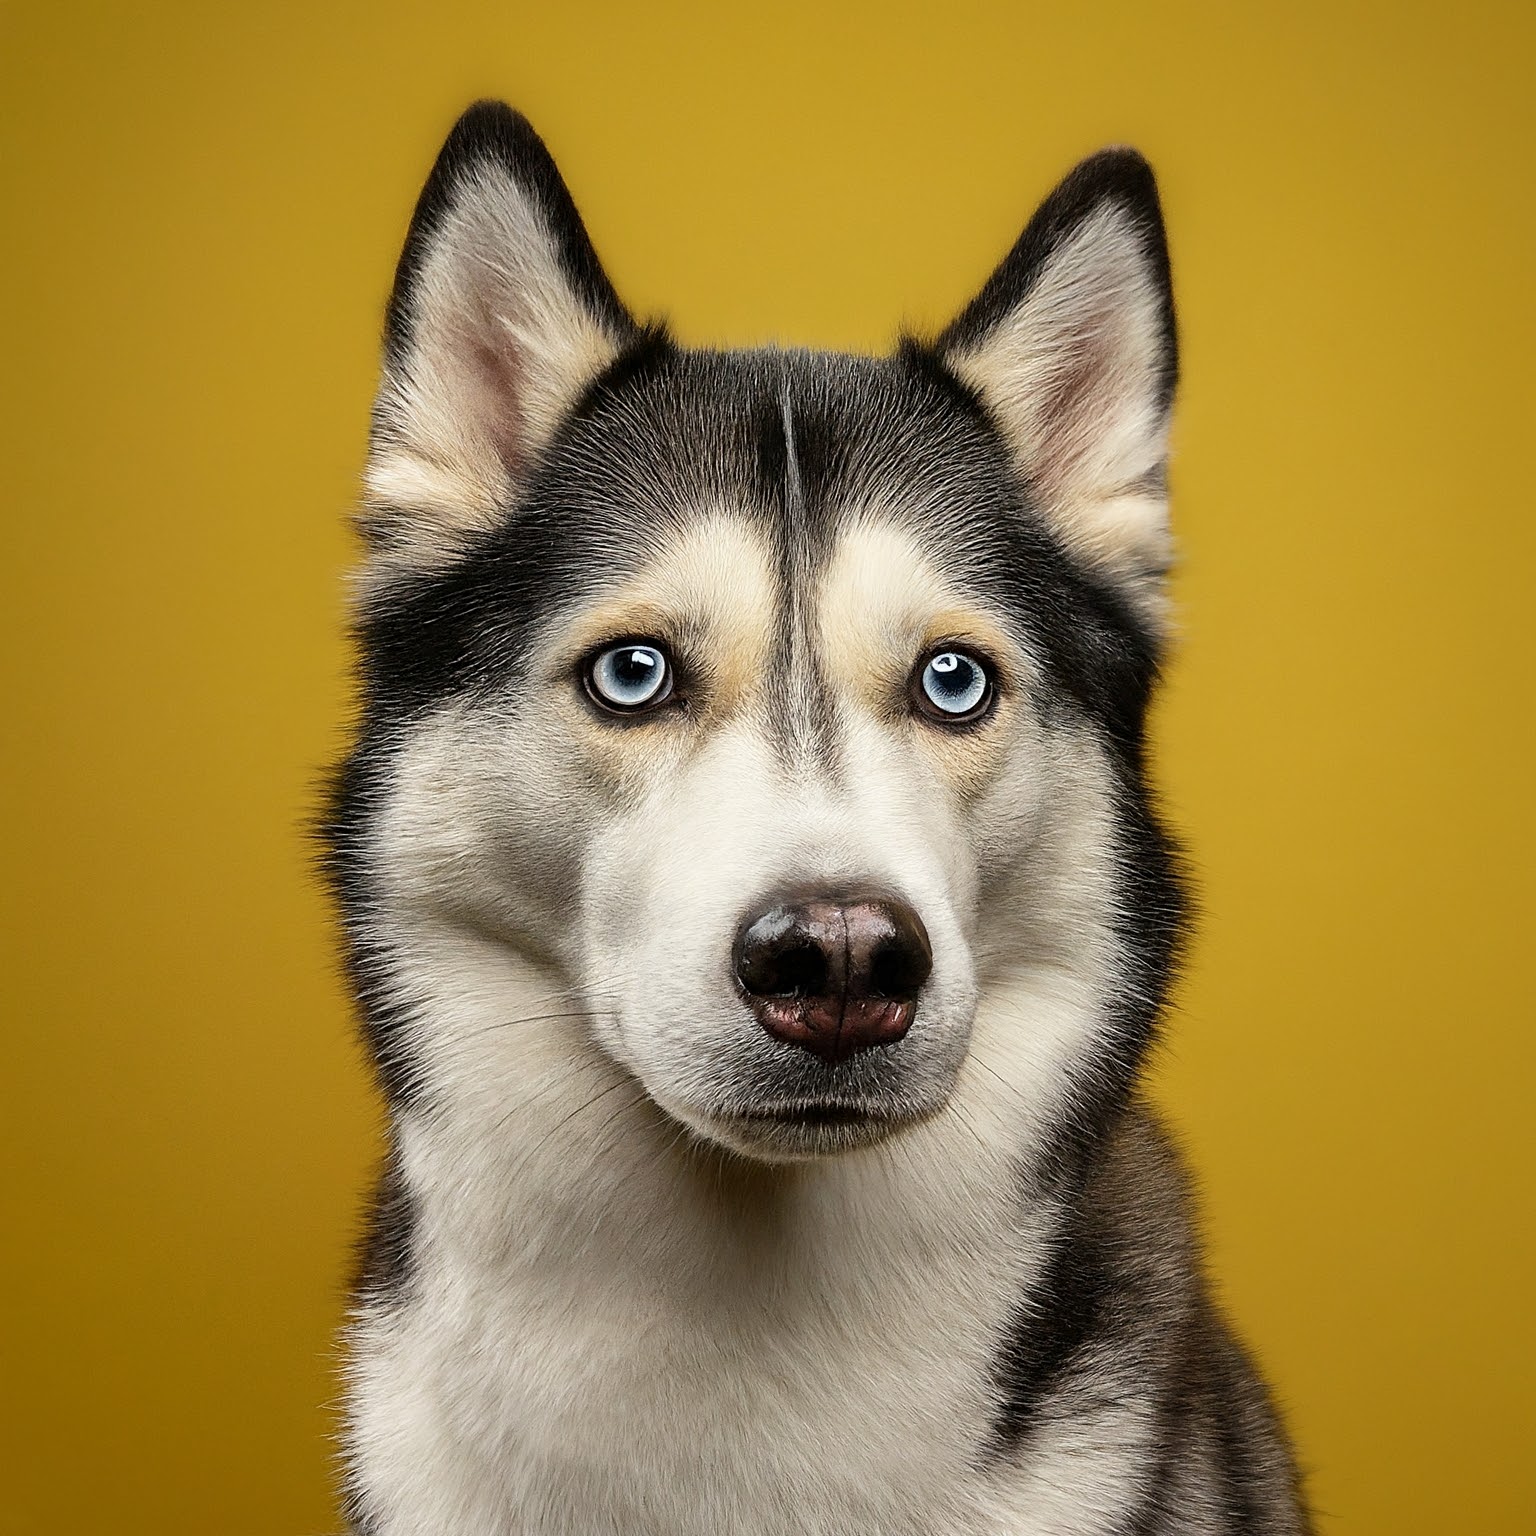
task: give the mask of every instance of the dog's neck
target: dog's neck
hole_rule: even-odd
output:
[[[967,1270],[998,1268],[997,1280],[1015,1295],[1025,1252],[1048,1234],[1054,1212],[1029,1208],[1015,1159],[984,1143],[956,1109],[874,1146],[811,1162],[762,1165],[702,1143],[660,1111],[636,1081],[593,1049],[575,1018],[540,1024],[557,1058],[499,1094],[490,1078],[450,1108],[426,1106],[396,1116],[397,1153],[416,1211],[415,1243],[426,1263],[432,1255],[488,1282],[518,1274],[579,1286],[591,1274],[615,1285],[624,1274],[649,1295],[667,1297],[699,1319],[721,1298],[830,1292],[851,1300],[883,1272],[937,1276],[960,1255]]]

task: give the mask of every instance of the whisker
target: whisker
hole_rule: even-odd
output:
[[[566,1127],[579,1116],[618,1090],[627,1086],[635,1086],[632,1079],[619,1077],[568,1112],[546,1131],[523,1156],[508,1176],[509,1182],[516,1185],[523,1173],[545,1147]],[[520,1103],[498,1123],[497,1130],[503,1128],[516,1112],[526,1107]],[[625,1112],[621,1109],[615,1112],[616,1116]]]

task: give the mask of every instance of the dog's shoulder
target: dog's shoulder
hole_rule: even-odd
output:
[[[1204,1265],[1194,1173],[1163,1119],[1142,1102],[1127,1111],[1109,1138],[1085,1194],[1084,1210],[1104,1249],[1112,1299],[1104,1337],[1142,1361],[1141,1379],[1154,1385],[1153,1435],[1144,1500],[1144,1528],[1149,1532],[1187,1528],[1192,1511],[1207,1511],[1208,1521],[1191,1528],[1224,1530],[1235,1516],[1241,1529],[1287,1536],[1309,1530],[1297,1475],[1271,1393],[1213,1293]]]

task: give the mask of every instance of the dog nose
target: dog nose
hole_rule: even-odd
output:
[[[895,899],[825,894],[778,904],[748,919],[738,933],[733,952],[735,975],[748,1003],[764,1028],[775,1038],[803,1048],[832,1065],[860,1051],[901,1040],[911,1026],[918,993],[932,970],[932,949],[924,926],[914,909]]]

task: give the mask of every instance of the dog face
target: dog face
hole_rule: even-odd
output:
[[[506,108],[479,107],[460,121],[423,194],[397,278],[368,474],[369,557],[359,589],[366,716],[329,831],[352,951],[386,1087],[405,1097],[449,1097],[463,1072],[515,1094],[532,985],[498,1004],[496,955],[545,976],[553,1030],[575,1029],[696,1136],[767,1161],[842,1151],[987,1095],[1081,1124],[1085,1104],[1125,1090],[1165,983],[1178,923],[1177,887],[1140,778],[1143,717],[1155,667],[1167,549],[1162,475],[1174,359],[1166,257],[1151,173],[1122,151],[1088,161],[1048,201],[980,296],[932,348],[908,344],[886,360],[794,352],[690,353],[633,324],[606,281],[544,147]],[[521,1017],[473,1042],[442,1020],[494,1017],[498,1006]]]

